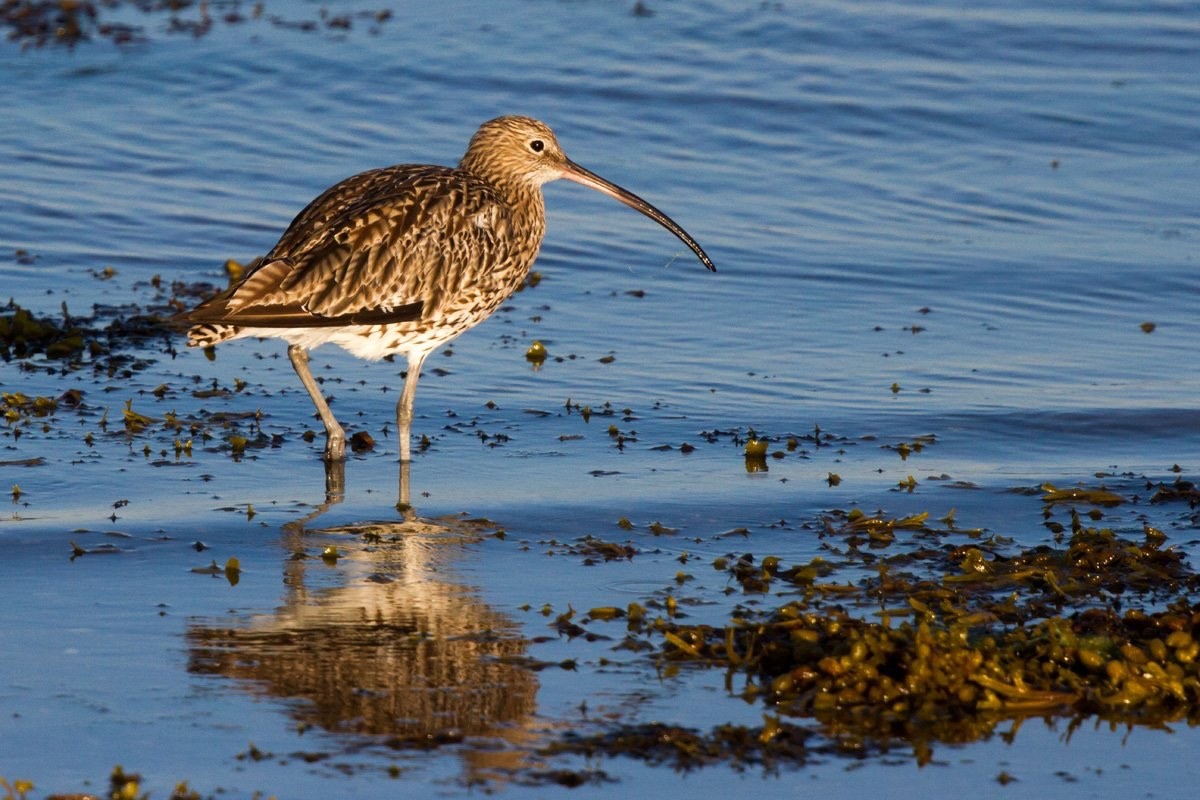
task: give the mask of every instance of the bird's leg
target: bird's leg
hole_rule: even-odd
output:
[[[415,512],[411,503],[411,462],[403,461],[399,463],[399,477],[397,510],[408,520],[415,518]]]
[[[411,425],[414,414],[414,402],[417,384],[419,379],[422,365],[427,353],[410,353],[408,357],[408,368],[404,386],[397,404],[397,423],[401,454],[400,460],[403,464],[411,461]]]
[[[288,356],[297,374],[308,393],[325,427],[327,440],[324,457],[326,461],[342,461],[345,457],[345,432],[335,418],[312,375],[308,365],[308,353],[302,346],[292,344],[288,349]]]

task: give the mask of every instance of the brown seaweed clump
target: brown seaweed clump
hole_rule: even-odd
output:
[[[707,733],[688,728],[661,723],[650,723],[626,726],[595,735],[568,734],[545,749],[548,754],[576,753],[592,757],[598,754],[631,757],[684,771],[724,763],[740,770],[755,767],[771,771],[783,766],[800,767],[822,754],[835,749],[838,745],[817,743],[809,730],[768,715],[763,726],[718,725]]]
[[[8,29],[7,38],[28,47],[59,45],[70,47],[95,39],[104,39],[119,45],[143,43],[150,38],[144,25],[110,21],[109,16],[118,9],[132,7],[145,16],[168,15],[165,32],[198,38],[210,32],[215,23],[234,25],[264,18],[273,25],[296,30],[342,33],[353,28],[356,22],[366,22],[371,33],[377,33],[380,26],[393,16],[389,9],[340,10],[336,12],[322,8],[316,19],[290,19],[266,12],[266,2],[255,2],[246,14],[236,2],[215,8],[202,0],[0,0],[0,24]]]
[[[854,593],[842,585],[821,586],[810,569],[786,570],[774,565],[774,580],[792,580],[805,595],[765,614],[732,619],[724,628],[682,625],[660,619],[655,627],[665,638],[662,653],[667,660],[700,660],[745,673],[750,678],[745,692],[786,716],[813,717],[831,737],[884,744],[900,740],[958,742],[986,737],[999,721],[1030,716],[1095,717],[1116,722],[1158,724],[1178,720],[1200,723],[1200,604],[1187,601],[1200,582],[1179,551],[1160,548],[1162,533],[1148,528],[1145,541],[1129,541],[1110,530],[1082,526],[1075,515],[1075,529],[1064,547],[1039,546],[1007,554],[997,539],[961,547],[924,547],[876,564],[877,577],[864,580]],[[937,532],[908,520],[867,519],[850,514],[838,533],[852,540],[905,527],[928,535]],[[873,621],[847,601],[880,604]],[[938,577],[920,577],[900,571],[921,563]],[[1156,610],[1133,605],[1134,597],[1166,603]],[[829,609],[822,598],[836,594],[840,604]]]
[[[143,346],[154,340],[160,341],[168,353],[173,332],[162,314],[144,310],[134,304],[124,307],[97,307],[92,318],[70,316],[64,304],[61,320],[36,314],[10,300],[6,306],[0,307],[0,360],[31,362],[36,359],[52,360],[65,370],[107,357],[109,362],[114,362],[112,356],[115,352]]]
[[[0,357],[7,361],[13,359],[25,359],[40,354],[52,359],[68,358],[82,354],[85,349],[84,329],[65,319],[61,324],[49,318],[35,316],[28,310],[10,302],[4,313],[0,314]]]
[[[957,744],[990,738],[1003,722],[1015,727],[1030,717],[1067,720],[1072,728],[1088,718],[1123,725],[1200,724],[1200,602],[1193,602],[1200,576],[1159,530],[1143,523],[1143,537],[1135,540],[1110,529],[1086,525],[1129,499],[1105,489],[1059,489],[1046,485],[1039,495],[1048,519],[1067,505],[1070,523],[1051,528],[1056,542],[1021,549],[1004,537],[954,528],[952,512],[935,528],[926,513],[902,518],[836,511],[825,517],[820,535],[833,557],[788,567],[773,557],[718,558],[713,564],[755,601],[735,609],[724,625],[687,624],[685,618],[629,616],[627,649],[652,648],[667,673],[684,665],[725,669],[730,690],[764,706],[764,725],[698,732],[665,726],[625,726],[598,734],[566,736],[551,751],[632,756],[686,768],[724,761],[734,766],[800,764],[817,754],[865,755],[903,749],[922,763],[931,760],[934,744]],[[1193,502],[1194,485],[1179,478],[1174,484],[1158,486],[1151,502]],[[791,598],[774,608],[762,601],[771,592]]]

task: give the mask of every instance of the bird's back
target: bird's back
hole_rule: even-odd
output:
[[[303,327],[306,347],[314,344],[313,338],[344,344],[345,328],[373,324],[390,324],[397,348],[407,335],[446,341],[490,314],[519,286],[537,254],[545,227],[541,196],[514,199],[483,179],[460,169],[420,165],[399,165],[359,173],[329,188],[302,209],[272,249],[241,282],[190,312],[189,345],[207,345],[235,337],[273,335],[294,341]]]

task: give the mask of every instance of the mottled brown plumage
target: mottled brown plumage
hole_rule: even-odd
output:
[[[521,285],[538,253],[546,227],[541,185],[562,177],[604,192],[658,221],[686,243],[710,270],[716,269],[699,245],[678,225],[647,202],[567,160],[549,127],[532,118],[509,116],[492,120],[479,127],[458,167],[399,165],[356,174],[325,191],[299,213],[274,247],[243,280],[216,297],[179,316],[190,324],[189,346],[205,346],[240,337],[279,337],[289,342],[289,357],[327,429],[326,460],[344,459],[345,436],[309,372],[307,349],[332,342],[363,358],[376,359],[395,353],[405,353],[409,369],[397,412],[402,461],[409,461],[413,400],[422,362],[431,351],[487,318]]]

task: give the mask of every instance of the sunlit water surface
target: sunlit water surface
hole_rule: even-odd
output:
[[[49,430],[4,431],[0,461],[45,457],[44,467],[0,467],[0,479],[24,492],[0,525],[0,597],[9,609],[0,628],[0,774],[68,792],[121,762],[146,774],[157,797],[182,778],[204,791],[314,796],[392,796],[399,782],[449,795],[531,766],[521,744],[578,720],[581,710],[706,728],[725,721],[759,725],[763,709],[727,699],[721,676],[698,673],[655,683],[643,662],[595,669],[609,650],[556,639],[538,609],[622,604],[668,592],[685,549],[703,565],[730,549],[808,560],[816,546],[786,524],[857,505],[895,515],[957,508],[959,523],[1041,542],[1041,506],[1006,489],[1087,480],[1100,471],[1165,480],[1200,468],[1200,271],[1197,267],[1200,112],[1200,4],[683,3],[657,1],[643,15],[611,3],[402,4],[389,21],[307,31],[262,19],[218,25],[200,39],[165,32],[167,19],[115,12],[148,28],[149,42],[121,49],[101,40],[68,50],[0,48],[0,294],[44,314],[146,300],[150,279],[223,282],[222,262],[264,253],[297,210],[324,187],[359,170],[404,161],[455,163],[477,123],[502,113],[529,113],[552,124],[571,158],[663,207],[704,245],[720,270],[709,275],[671,235],[620,205],[570,183],[546,187],[550,230],[537,266],[544,280],[428,363],[417,401],[418,431],[433,443],[413,464],[413,500],[423,517],[486,517],[508,533],[503,542],[449,525],[399,564],[360,559],[300,569],[287,558],[308,543],[283,529],[325,499],[320,446],[296,435],[316,422],[277,341],[222,346],[214,364],[183,348],[124,379],[0,369],[3,390],[55,396],[77,386],[91,409],[110,408],[108,433],[93,414],[59,413]],[[602,767],[620,782],[589,787],[589,793],[724,796],[739,789],[791,795],[809,785],[826,796],[954,797],[1012,773],[1009,796],[1165,796],[1197,775],[1192,731],[1060,731],[1038,721],[1012,740],[941,750],[933,767],[821,764],[771,777],[719,768],[685,776],[618,760]],[[474,732],[502,747],[375,750],[372,722],[320,715],[323,700],[337,707],[338,685],[417,673],[449,698],[470,692],[446,673],[480,673],[491,692]],[[365,364],[327,348],[313,362],[347,427],[371,432],[380,445],[346,466],[347,496],[319,524],[397,519],[394,414],[399,364]],[[264,431],[285,441],[237,462],[215,443],[177,460],[167,432],[126,439],[118,424],[125,401],[148,416],[262,409]],[[295,631],[351,628],[368,617],[404,628],[434,651],[415,656],[358,641],[361,659]],[[840,441],[749,474],[731,434],[805,435],[818,426]],[[634,542],[648,554],[597,568],[540,554],[584,534]],[[244,565],[239,586],[188,570],[234,554]],[[518,670],[514,656],[591,664],[578,672]],[[67,561],[71,542],[118,545],[124,554]],[[267,10],[289,19],[319,19],[319,5],[271,1]],[[929,434],[937,443],[905,461],[883,447]],[[722,598],[723,578],[698,566],[696,595]],[[1195,519],[1180,514],[1168,534],[1183,547],[1196,538]],[[194,387],[246,385],[228,398],[195,399]],[[536,338],[552,356],[537,372],[522,357]],[[484,628],[497,638],[454,649],[455,637]],[[732,546],[715,535],[743,525],[751,537]],[[652,520],[681,529],[679,538],[650,537]],[[1112,518],[1132,532],[1142,529],[1136,508]],[[395,578],[384,595],[363,589],[379,573]],[[461,729],[460,707],[428,708]],[[341,757],[308,763],[302,753],[333,748]],[[237,664],[238,647],[275,657]],[[910,474],[920,482],[912,494],[893,491]],[[594,410],[587,423],[566,401]],[[630,439],[616,448],[610,424]]]

